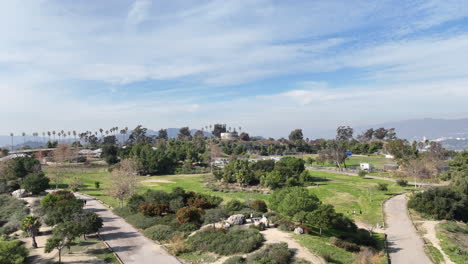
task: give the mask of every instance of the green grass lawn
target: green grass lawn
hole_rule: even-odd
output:
[[[382,223],[383,220],[381,206],[384,200],[393,196],[396,194],[405,192],[411,190],[413,187],[402,187],[392,182],[381,180],[371,179],[319,171],[311,171],[311,174],[316,177],[319,177],[324,180],[319,182],[319,186],[313,186],[309,187],[310,191],[316,195],[324,202],[334,205],[337,211],[343,213],[356,220],[369,224]],[[384,183],[388,184],[388,191],[380,191],[376,189],[377,183]],[[351,214],[356,209],[356,215]],[[362,211],[362,215],[358,212]]]
[[[450,221],[448,222],[443,222],[437,225],[436,229],[437,233],[437,237],[440,241],[442,249],[449,257],[453,262],[457,264],[468,263],[468,226],[467,224]]]

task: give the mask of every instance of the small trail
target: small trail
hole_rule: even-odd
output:
[[[438,221],[421,221],[422,225],[422,227],[426,232],[423,237],[429,241],[430,241],[432,245],[440,251],[444,258],[444,260],[445,264],[454,264],[442,249],[440,245],[440,242],[436,235],[436,225],[440,222]]]
[[[428,264],[432,263],[426,255],[424,251],[424,242],[419,236],[410,219],[407,210],[406,194],[400,194],[402,195],[397,195],[385,202],[384,207],[386,218],[387,226],[386,230],[389,248],[390,257],[393,264],[411,264],[415,263],[420,264]]]

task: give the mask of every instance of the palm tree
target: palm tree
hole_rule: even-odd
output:
[[[103,131],[104,131],[101,127],[99,130],[101,134],[101,138],[103,135]]]
[[[10,133],[11,139],[11,151],[13,151],[13,146],[14,138],[13,140],[14,136],[14,133]]]
[[[44,132],[42,132],[43,142],[45,145],[45,139],[46,133]]]
[[[49,141],[50,142],[51,138],[50,140],[51,134],[51,133],[49,130],[47,133]]]
[[[22,223],[22,230],[27,232],[29,237],[31,237],[32,241],[32,247],[34,248],[38,248],[37,244],[36,239],[35,239],[41,225],[40,220],[39,222],[39,217],[31,215],[27,215],[24,219]]]
[[[72,132],[76,143],[77,140],[77,136],[76,138],[77,134],[77,133],[74,129],[73,132]]]
[[[25,139],[26,133],[24,132],[22,133],[23,139],[23,145],[25,145]]]
[[[53,136],[54,138],[54,142],[55,140],[56,131],[54,131],[56,130],[52,131]]]

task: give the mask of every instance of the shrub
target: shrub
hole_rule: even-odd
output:
[[[95,181],[94,184],[96,189],[100,189],[100,182],[99,181]]]
[[[142,204],[141,206],[140,204],[138,211],[141,213],[146,216],[160,216],[169,212],[169,205],[165,204]]]
[[[399,179],[396,181],[397,185],[404,187],[406,187],[408,185],[408,181],[403,179]]]
[[[424,215],[432,217],[439,220],[443,219],[452,220],[457,220],[467,222],[468,220],[468,214],[465,213],[468,211],[468,201],[467,196],[455,191],[450,187],[439,187],[437,188],[432,188],[422,193],[417,193],[411,197],[408,203],[408,207],[413,209]]]
[[[256,229],[260,231],[264,231],[266,229],[265,224],[261,223],[257,225],[255,225],[253,224],[249,226],[249,228]]]
[[[34,195],[40,194],[49,188],[49,178],[46,177],[43,172],[35,172],[37,173],[32,173],[27,175],[23,181],[23,186],[26,191],[30,192]]]
[[[360,246],[354,243],[350,242],[334,237],[331,239],[331,243],[336,246],[350,252],[359,252],[360,250]]]
[[[227,231],[223,229],[208,229],[197,233],[189,238],[189,243],[197,250],[213,252],[222,255],[229,255],[241,253],[248,253],[260,247],[263,241],[263,237],[258,230],[252,229],[231,228],[231,229]]]
[[[388,184],[386,183],[378,183],[377,188],[379,191],[387,191],[388,189]]]
[[[171,239],[174,235],[176,231],[171,227],[166,225],[155,225],[153,226],[148,228],[143,231],[144,235],[149,238],[153,240],[164,241]]]
[[[184,208],[179,209],[176,214],[176,218],[179,223],[198,222],[200,222],[202,216],[204,212],[199,208],[188,207],[184,207]]]
[[[155,225],[157,219],[153,217],[148,217],[138,213],[139,214],[134,214],[127,217],[126,220],[128,222],[132,225],[140,229],[145,229]]]
[[[119,216],[125,218],[129,216],[134,214],[131,209],[127,206],[123,207],[119,207],[114,209],[113,212]]]
[[[205,211],[205,213],[203,217],[204,224],[208,224],[220,222],[221,221],[229,216],[227,211],[225,209],[217,208],[213,208],[215,209],[210,209]]]
[[[367,171],[363,170],[359,170],[358,175],[360,177],[365,177],[367,175]]]
[[[177,255],[184,253],[190,250],[190,247],[186,241],[183,234],[181,233],[176,233],[169,242],[170,246],[170,250],[172,254]]]
[[[25,205],[23,201],[15,198],[8,195],[0,195],[0,234],[9,234],[17,231],[20,226],[21,221],[25,216],[29,214],[29,209]]]
[[[234,199],[229,201],[224,205],[224,207],[228,212],[239,211],[244,208],[244,204],[240,201],[236,199]]]
[[[226,260],[223,264],[241,264],[245,263],[245,259],[243,257],[239,256],[233,256]]]
[[[259,263],[280,264],[288,264],[291,260],[293,256],[293,252],[288,249],[287,243],[277,243],[275,244],[269,244],[263,249],[255,253],[250,255],[247,259],[247,263]]]
[[[21,241],[17,240],[6,241],[1,239],[0,240],[0,263],[5,264],[20,264],[25,263],[26,259],[28,255],[28,251]]]
[[[137,212],[140,206],[141,205],[145,203],[145,199],[142,195],[136,194],[134,194],[129,198],[127,202],[127,206],[129,207],[131,211],[136,212]]]
[[[177,232],[178,231],[186,233],[190,233],[195,231],[199,229],[200,227],[201,226],[194,223],[192,223],[188,222],[190,223],[179,224],[177,228]]]

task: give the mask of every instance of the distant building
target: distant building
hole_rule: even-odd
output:
[[[3,161],[4,161],[20,157],[27,157],[28,155],[21,153],[17,154],[11,154],[2,158],[0,158],[0,162]]]
[[[394,156],[390,154],[385,154],[385,158],[392,159],[394,159]]]
[[[238,137],[238,136],[237,132],[225,132],[220,134],[222,140],[230,140],[237,139]]]

